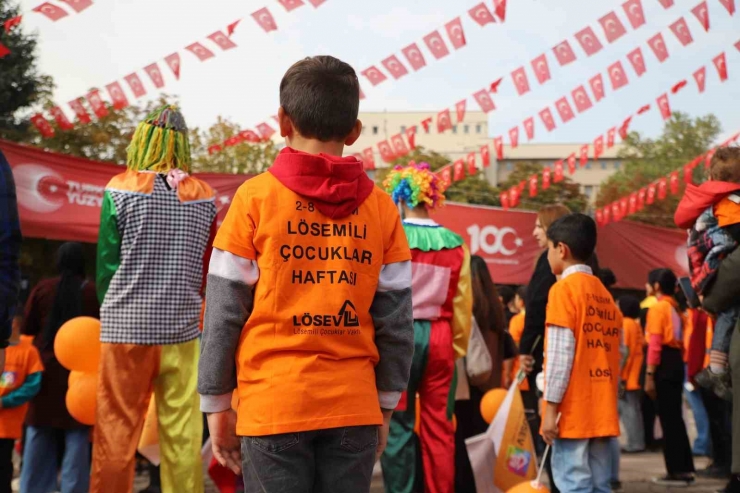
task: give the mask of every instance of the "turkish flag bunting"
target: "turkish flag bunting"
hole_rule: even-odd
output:
[[[527,137],[528,140],[532,140],[534,137],[534,118],[532,117],[528,117],[530,118],[526,118],[523,122],[523,125],[525,129]]]
[[[59,0],[65,3],[75,11],[76,13],[80,13],[93,5],[92,0]]]
[[[620,61],[618,61],[613,64],[609,66],[608,71],[613,89],[616,90],[627,85],[628,81],[626,74]]]
[[[132,73],[124,78],[129,86],[135,97],[139,98],[146,95],[146,91],[138,74]]]
[[[570,176],[571,175],[575,174],[576,170],[576,157],[575,152],[568,157],[567,161],[569,172]]]
[[[690,164],[688,164],[683,166],[683,179],[686,184],[690,184],[693,183],[693,173],[694,167]]]
[[[276,31],[277,29],[277,25],[272,15],[268,9],[265,7],[250,14],[265,32]]]
[[[645,204],[645,200],[647,192],[647,188],[642,188],[637,192],[636,211],[637,212],[641,211],[644,208]]]
[[[684,47],[685,46],[693,42],[693,38],[690,31],[687,23],[683,17],[678,20],[669,26],[671,30]]]
[[[672,94],[676,94],[689,83],[685,79],[677,83],[671,88],[671,92]]]
[[[599,159],[603,153],[604,149],[604,138],[602,134],[595,139],[593,144],[594,146],[594,159]]]
[[[495,105],[487,90],[483,89],[473,94],[473,96],[476,101],[481,109],[486,113],[495,110]]]
[[[706,0],[705,0],[690,11],[694,14],[706,31],[708,31],[710,27],[708,8]]]
[[[648,44],[653,51],[656,57],[661,63],[665,61],[669,56],[668,50],[663,37],[661,33],[658,33],[647,41]]]
[[[667,178],[663,177],[659,179],[658,185],[657,196],[659,200],[664,200],[667,196]]]
[[[215,56],[213,52],[206,48],[201,44],[196,42],[184,48],[197,56],[200,61],[204,61],[211,58]]]
[[[423,119],[421,123],[426,133],[427,132],[428,133],[430,128],[433,121],[433,118],[431,117],[427,117],[429,118]]]
[[[603,79],[601,72],[595,76],[590,79],[589,82],[596,101],[597,102],[605,97],[605,93]]]
[[[610,206],[607,206],[602,209],[603,211],[603,221],[604,225],[608,224],[610,221],[610,217],[611,213],[610,210]]]
[[[490,85],[490,92],[496,94],[499,87],[503,80],[503,78],[499,78]]]
[[[175,76],[175,78],[179,80],[180,76],[181,59],[179,53],[173,53],[165,58],[166,63],[170,68]]]
[[[1,43],[0,44],[0,59],[10,54],[11,52],[6,46]]]
[[[363,166],[364,164],[364,169],[369,170],[374,170],[375,168],[374,152],[372,146],[363,150],[362,156]]]
[[[152,81],[156,88],[160,88],[164,87],[164,80],[161,71],[156,63],[146,66],[144,70]]]
[[[611,148],[613,147],[615,143],[616,131],[616,127],[613,127],[608,130],[607,135],[607,148]]]
[[[65,10],[50,3],[46,2],[32,9],[33,11],[41,14],[47,17],[52,21],[57,21],[69,15]]]
[[[504,191],[506,192],[502,192],[499,196],[499,199],[502,207],[507,211],[510,205],[509,200],[509,191]]]
[[[669,178],[670,186],[670,190],[671,194],[676,195],[679,191],[679,171],[675,171],[670,174]]]
[[[423,38],[425,43],[430,51],[436,59],[441,59],[449,54],[449,50],[446,45],[442,37],[439,32],[435,30],[427,35]]]
[[[553,181],[554,183],[558,183],[562,181],[564,177],[563,174],[564,169],[563,166],[563,160],[559,160],[554,163],[554,172]]]
[[[488,145],[483,145],[480,149],[481,158],[482,162],[483,168],[485,168],[489,167],[491,163],[490,154],[490,150]]]
[[[591,27],[586,27],[574,35],[586,54],[590,56],[600,51],[604,47],[596,36]]]
[[[512,78],[516,88],[519,95],[522,95],[530,91],[530,89],[526,73],[524,67],[521,67],[512,72]]]
[[[727,10],[731,16],[734,15],[735,11],[735,0],[719,0],[719,1]]]
[[[108,111],[100,96],[98,91],[96,90],[88,93],[87,98],[95,114],[99,118],[103,118],[108,115]]]
[[[405,156],[410,152],[401,134],[396,134],[391,137],[391,143],[394,151],[396,155],[401,157]]]
[[[538,113],[544,125],[548,132],[554,130],[556,127],[554,119],[550,108],[545,108]]]
[[[719,75],[720,81],[725,82],[728,78],[728,73],[727,69],[725,53],[724,52],[717,56],[718,57],[713,58],[713,62],[717,70]]]
[[[645,61],[640,47],[639,47],[628,53],[627,57],[635,71],[638,76],[642,76],[646,71]]]
[[[489,23],[495,23],[495,19],[490,11],[484,2],[483,2],[469,10],[469,14],[473,20],[479,24],[480,26],[484,26]]]
[[[611,204],[612,214],[612,220],[616,222],[621,220],[623,215],[622,212],[622,208],[620,202],[615,202]]]
[[[58,125],[61,130],[70,130],[74,128],[74,126],[69,120],[61,108],[57,106],[55,106],[50,109],[50,112],[54,118]]]
[[[614,11],[613,11],[598,20],[604,30],[607,39],[611,44],[626,34],[626,29]]]
[[[407,69],[394,54],[380,62],[386,69],[395,79],[399,79],[409,73]]]
[[[79,122],[83,124],[87,124],[91,122],[90,116],[80,100],[74,100],[69,102],[69,106],[71,107],[77,118]]]
[[[579,114],[580,113],[584,112],[592,107],[592,103],[583,85],[581,85],[572,91],[572,96]]]
[[[463,159],[458,159],[460,160],[455,161],[453,165],[453,171],[454,169],[453,178],[454,181],[459,181],[465,179],[465,165]]]
[[[545,54],[542,54],[531,61],[531,65],[537,79],[540,84],[542,84],[547,81],[551,79],[551,76],[548,63]]]
[[[443,133],[444,131],[452,129],[452,125],[450,113],[450,109],[446,109],[438,113],[437,118],[437,125],[438,133]]]
[[[244,130],[239,133],[238,136],[240,140],[252,143],[258,143],[263,139],[253,130]]]
[[[303,1],[301,0],[278,0],[278,1],[286,10],[286,11],[290,12],[295,9],[304,5],[305,5]]]
[[[508,0],[495,0],[494,3],[495,7],[495,13],[503,23],[505,21],[506,11],[506,1]]]
[[[383,140],[377,144],[381,157],[386,163],[392,162],[396,157],[390,145],[387,140]]]
[[[276,133],[276,130],[266,123],[263,122],[257,125],[256,128],[260,135],[262,139],[266,140]]]
[[[587,164],[588,160],[589,145],[587,144],[586,144],[581,147],[580,154],[580,166],[583,167]]]
[[[554,47],[553,50],[558,61],[561,66],[563,66],[575,61],[576,57],[570,45],[567,40],[565,40]]]
[[[629,201],[629,214],[633,214],[637,212],[637,204],[638,200],[637,196],[637,192],[632,192],[634,193],[630,194]]]
[[[457,122],[459,123],[463,121],[465,116],[466,110],[466,101],[465,99],[456,103]]]
[[[235,31],[236,28],[240,23],[242,19],[238,19],[238,20],[232,23],[227,26],[227,34],[229,37],[232,36]]]
[[[415,138],[416,136],[417,127],[416,126],[412,126],[408,128],[405,131],[406,136],[409,143],[409,146],[412,150],[416,148]]]
[[[215,145],[210,145],[207,149],[208,154],[211,155],[222,152],[223,149],[221,145],[217,144],[213,144]]]
[[[10,32],[12,29],[20,24],[22,20],[22,15],[18,15],[5,21],[3,25],[5,32]]]
[[[619,206],[620,212],[619,216],[621,220],[623,218],[628,214],[629,208],[629,203],[630,201],[629,197],[624,197],[619,200]]]
[[[644,12],[642,7],[641,0],[630,0],[625,2],[622,6],[633,28],[636,29],[640,27],[645,24]]]
[[[548,166],[543,169],[543,172],[542,189],[545,190],[549,189],[551,182],[551,170]]]
[[[327,0],[307,0],[316,8],[317,8],[323,4]]]
[[[476,152],[472,152],[467,155],[468,174],[472,176],[476,174],[477,173],[476,158]]]
[[[667,9],[673,6],[674,4],[674,0],[658,0],[665,9]]]
[[[426,66],[426,62],[424,57],[416,43],[413,43],[401,50],[408,61],[412,68],[416,71]]]
[[[655,183],[653,183],[648,186],[647,195],[647,197],[645,202],[647,205],[651,205],[654,203],[656,196],[657,187]]]
[[[129,106],[129,102],[126,96],[123,91],[121,86],[119,82],[115,82],[105,86],[112,100],[113,106],[116,110],[120,110],[124,109]]]
[[[493,140],[494,144],[494,148],[496,152],[497,160],[501,160],[504,158],[503,151],[503,141],[502,137],[495,137]]]
[[[224,51],[238,47],[227,35],[220,31],[218,31],[208,36],[208,38],[220,47]]]
[[[664,95],[659,96],[656,101],[660,110],[661,114],[664,120],[668,120],[671,116],[671,111],[669,102],[667,94],[662,94]]]
[[[640,115],[644,114],[645,113],[650,110],[651,106],[650,104],[647,104],[638,109],[637,114]]]
[[[519,128],[518,127],[514,127],[509,130],[509,136],[510,140],[511,146],[513,148],[519,147],[518,146]]]
[[[555,104],[557,109],[563,122],[566,123],[573,119],[575,116],[571,107],[568,101],[564,96],[555,102]]]
[[[619,133],[620,137],[622,140],[626,140],[628,136],[629,128],[632,119],[631,115],[630,117],[626,118],[623,122],[619,129]]]
[[[538,188],[538,175],[534,174],[536,175],[532,175],[529,179],[529,196],[533,198],[537,196]]]
[[[462,24],[460,17],[458,17],[445,24],[445,28],[449,39],[451,43],[456,50],[461,48],[466,45],[466,41]]]
[[[38,130],[42,137],[47,138],[52,138],[55,134],[53,127],[51,125],[42,114],[38,113],[31,117],[30,121]]]
[[[370,82],[374,87],[381,83],[387,80],[387,76],[374,66],[372,66],[361,72]]]
[[[705,91],[706,73],[706,67],[702,66],[701,68],[694,72],[693,76],[697,84],[699,93],[703,93]]]
[[[602,209],[597,209],[595,212],[595,218],[597,225],[602,226],[604,225],[604,222]]]
[[[452,167],[453,166],[449,165],[439,171],[439,175],[441,180],[448,186],[452,183]]]

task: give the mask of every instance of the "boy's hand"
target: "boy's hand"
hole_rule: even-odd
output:
[[[657,394],[654,377],[650,375],[646,375],[645,380],[645,385],[644,390],[646,394],[650,399],[655,400],[657,399]]]
[[[552,445],[554,440],[558,438],[559,432],[557,421],[557,407],[555,404],[545,403],[546,408],[542,426],[542,436],[546,444]]]
[[[241,477],[241,460],[240,441],[236,433],[236,421],[237,413],[232,409],[218,413],[212,413],[207,415],[208,424],[214,457],[222,466],[226,467]]]
[[[519,355],[520,367],[528,376],[533,370],[535,361],[533,356],[527,354]]]
[[[382,410],[383,416],[383,424],[379,428],[378,439],[378,445],[376,451],[376,461],[379,460],[387,445],[388,440],[390,423],[393,411]]]

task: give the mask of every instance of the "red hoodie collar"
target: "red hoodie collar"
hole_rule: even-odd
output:
[[[704,211],[709,207],[717,203],[726,196],[734,192],[740,191],[740,184],[727,182],[715,181],[708,181],[698,186],[691,184],[687,184],[685,192],[677,208],[674,216],[674,220],[677,226],[681,228],[690,228]]]
[[[363,203],[373,190],[374,184],[364,171],[362,162],[351,156],[341,157],[324,154],[310,154],[286,147],[278,155],[269,172],[290,190],[312,201],[321,213],[333,219],[339,219],[348,216]]]

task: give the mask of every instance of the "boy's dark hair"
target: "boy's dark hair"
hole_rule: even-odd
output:
[[[711,160],[710,165],[709,173],[712,180],[736,183],[740,183],[740,147],[735,146],[731,147],[722,147],[716,150]]]
[[[516,293],[523,302],[526,300],[527,285],[521,285],[516,291]]]
[[[280,85],[280,104],[284,111],[302,136],[324,142],[331,141],[343,141],[351,132],[356,124],[359,108],[359,81],[354,69],[348,64],[330,56],[316,56],[306,58],[292,65],[285,74]]]
[[[598,276],[604,286],[609,289],[617,283],[617,279],[614,273],[611,269],[607,268],[599,269]]]
[[[656,275],[656,279],[654,282],[658,284],[660,288],[662,294],[666,296],[676,297],[677,285],[677,278],[675,274],[672,270],[667,268],[663,268],[658,271]]]
[[[658,278],[660,274],[663,269],[654,269],[648,273],[648,283],[651,287],[656,283],[658,282]]]
[[[640,317],[640,301],[634,296],[629,295],[625,295],[618,299],[618,305],[624,317],[629,318],[636,319]]]
[[[503,305],[507,305],[512,302],[514,298],[516,293],[511,287],[507,286],[499,286],[498,289],[499,295],[502,299]]]
[[[587,262],[594,252],[597,240],[596,223],[592,218],[584,214],[578,213],[573,213],[562,217],[552,223],[547,232],[547,238],[555,245],[564,244],[568,246],[574,259],[580,262]]]

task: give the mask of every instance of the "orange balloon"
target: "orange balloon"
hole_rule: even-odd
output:
[[[95,425],[96,407],[97,381],[97,374],[91,373],[83,373],[76,376],[74,385],[70,386],[66,395],[66,406],[71,416],[82,424],[91,425]]]
[[[545,493],[549,493],[550,490],[542,484],[539,484],[535,481],[528,481],[519,484],[512,488],[507,491],[507,493],[529,493],[534,492]]]
[[[72,387],[84,377],[85,373],[78,371],[71,371],[68,378],[68,387]]]
[[[54,344],[54,352],[59,362],[67,369],[89,373],[97,372],[99,364],[101,347],[100,338],[100,321],[90,317],[78,317],[67,322],[58,330]]]
[[[507,391],[503,389],[493,389],[486,393],[481,400],[480,408],[483,419],[490,424],[493,420],[497,412],[507,395]]]

